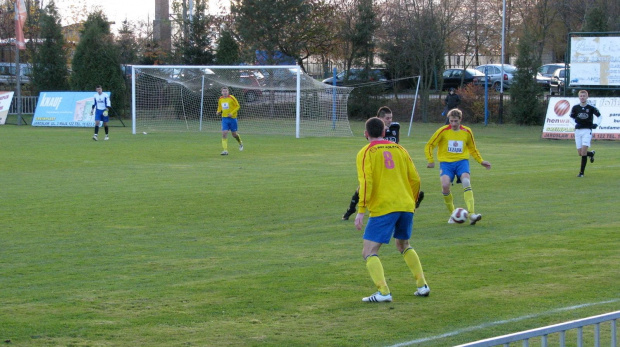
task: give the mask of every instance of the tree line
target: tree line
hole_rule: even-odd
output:
[[[345,68],[374,66],[379,60],[395,78],[421,75],[422,112],[427,108],[425,95],[435,88],[445,66],[446,56],[460,56],[460,68],[480,65],[481,56],[501,56],[502,14],[505,5],[505,63],[517,56],[517,66],[524,71],[535,72],[545,59],[554,62],[565,61],[568,33],[620,31],[620,3],[616,0],[231,0],[230,12],[213,15],[207,0],[194,0],[193,15],[188,15],[188,0],[174,0],[169,21],[172,31],[172,48],[168,49],[155,39],[153,25],[148,21],[135,23],[124,21],[117,33],[112,33],[108,17],[99,10],[91,11],[77,26],[79,41],[66,40],[61,23],[61,18],[53,0],[44,5],[38,0],[25,0],[29,14],[25,31],[28,40],[26,60],[33,65],[32,88],[34,93],[41,90],[93,90],[97,83],[112,91],[114,103],[121,107],[127,104],[127,92],[120,66],[124,64],[143,64],[231,65],[256,63],[256,51],[265,52],[266,64],[277,64],[280,56],[286,55],[303,67],[310,57],[320,60],[328,73],[331,63]],[[12,37],[12,1],[6,0],[1,9],[0,35],[4,39]],[[537,97],[535,90],[527,90],[523,93],[524,103]]]

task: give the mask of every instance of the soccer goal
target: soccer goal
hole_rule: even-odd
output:
[[[334,87],[315,80],[304,72],[297,66],[133,66],[132,73],[132,134],[144,132],[173,131],[221,131],[221,117],[216,116],[217,104],[223,86],[227,86],[239,102],[241,107],[238,113],[240,134],[273,134],[301,136],[353,136],[347,116],[347,101],[352,88]]]

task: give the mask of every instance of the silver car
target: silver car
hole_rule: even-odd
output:
[[[503,76],[502,73],[502,64],[486,64],[475,67],[475,69],[483,73],[487,72],[486,73],[490,78],[491,84],[494,89],[499,92],[500,91],[501,83],[503,77],[503,85],[504,89],[509,89],[514,79],[514,75],[517,69],[515,66],[507,64],[503,64]]]

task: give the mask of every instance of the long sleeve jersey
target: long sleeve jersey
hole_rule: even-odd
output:
[[[217,112],[221,112],[221,117],[226,117],[237,118],[237,111],[241,108],[237,100],[232,94],[227,97],[221,96],[218,101],[218,105]]]
[[[94,96],[94,103],[92,108],[96,108],[98,110],[104,110],[107,108],[111,107],[111,104],[109,95],[105,93],[96,93]]]
[[[480,164],[483,160],[476,146],[473,133],[469,127],[461,125],[458,131],[453,131],[449,124],[438,129],[433,135],[425,146],[425,155],[429,163],[434,163],[433,150],[437,146],[437,157],[440,162],[452,162],[469,159],[470,155]]]
[[[380,216],[394,212],[414,212],[416,202],[420,188],[420,177],[408,153],[402,146],[386,140],[371,142],[358,152],[356,161],[359,186],[359,213],[363,213],[369,210],[371,217]]]

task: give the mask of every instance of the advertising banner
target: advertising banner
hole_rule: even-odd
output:
[[[13,91],[8,92],[4,91],[0,93],[0,125],[1,125],[5,124],[8,114],[14,93]]]
[[[95,127],[94,115],[90,114],[94,103],[94,96],[96,92],[91,92],[41,92],[38,99],[38,102],[32,122],[32,126],[50,126],[73,127]],[[110,95],[109,91],[104,93]]]
[[[591,86],[620,86],[620,48],[620,37],[616,36],[607,37],[605,36],[589,37],[585,36],[571,37],[570,56],[570,77],[569,86],[573,87],[586,85]]]
[[[549,100],[542,136],[543,138],[560,139],[574,139],[574,128],[575,122],[570,116],[571,108],[579,103],[578,97],[551,97]],[[592,97],[588,99],[588,103],[596,107],[601,112],[601,117],[595,117],[594,122],[600,125],[592,131],[593,139],[606,140],[620,140],[620,98],[614,97]]]

